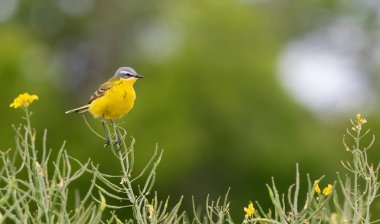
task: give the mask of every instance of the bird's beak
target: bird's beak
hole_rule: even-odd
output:
[[[137,74],[136,73],[135,78],[143,78],[145,77]]]

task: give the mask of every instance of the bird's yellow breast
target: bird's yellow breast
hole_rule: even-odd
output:
[[[108,90],[107,90],[103,96],[99,98],[92,101],[89,106],[89,111],[94,117],[99,118],[111,119],[112,120],[119,118],[124,115],[128,113],[133,107],[136,96],[133,86],[136,80],[135,78],[126,79],[120,78],[112,82],[112,87]]]

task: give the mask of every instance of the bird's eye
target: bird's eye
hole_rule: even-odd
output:
[[[127,71],[121,71],[121,73],[125,76],[129,77],[134,76],[132,74]]]

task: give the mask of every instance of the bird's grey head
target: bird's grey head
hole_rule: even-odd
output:
[[[133,68],[129,67],[120,67],[115,73],[114,77],[119,78],[123,78],[127,79],[132,78],[143,78],[143,76],[138,75],[136,71]]]

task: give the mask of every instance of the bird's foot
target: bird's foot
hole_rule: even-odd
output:
[[[110,140],[107,138],[105,143],[103,147],[105,148],[109,146],[110,144]]]
[[[122,145],[122,140],[120,139],[117,140],[112,142],[112,144],[117,146],[118,148],[119,149]],[[111,142],[110,141],[106,141],[104,145],[102,146],[105,148],[106,148],[111,145]]]

